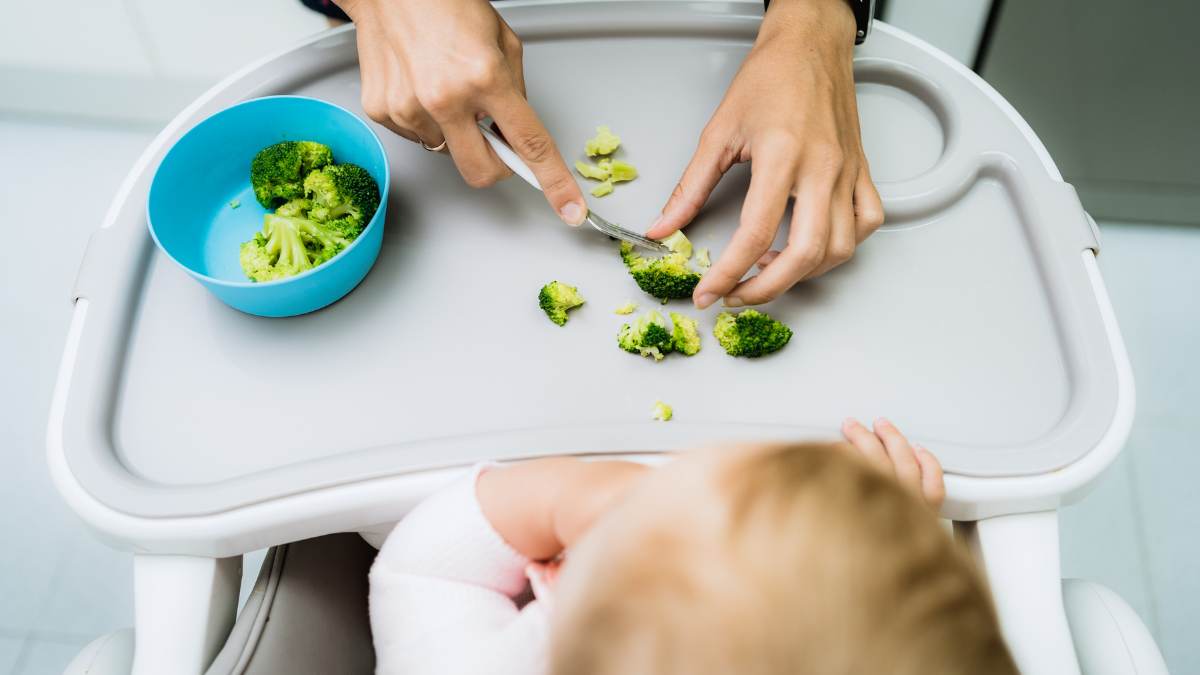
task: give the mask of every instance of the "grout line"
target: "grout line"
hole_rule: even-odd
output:
[[[138,41],[144,56],[149,63],[152,74],[157,78],[162,79],[165,74],[161,57],[144,16],[135,0],[122,0],[126,17],[138,38]]]

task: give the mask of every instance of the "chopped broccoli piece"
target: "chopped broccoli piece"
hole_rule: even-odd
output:
[[[256,282],[270,281],[295,275],[317,266],[332,258],[352,242],[357,235],[345,232],[335,223],[322,223],[309,218],[309,200],[295,199],[280,206],[275,212],[264,215],[264,228],[250,240],[241,245],[239,259],[246,276]]]
[[[264,208],[273,208],[284,202],[304,196],[305,190],[303,183],[307,175],[312,171],[330,164],[334,161],[329,146],[310,141],[285,141],[264,148],[256,154],[251,163],[251,182],[257,200]]]
[[[667,328],[666,321],[658,311],[650,311],[635,319],[633,323],[625,323],[618,332],[618,346],[625,351],[652,358],[657,362],[672,350],[672,336]]]
[[[672,349],[687,356],[694,356],[700,349],[700,336],[696,320],[676,312],[670,312],[669,316],[673,325],[672,342]]]
[[[718,315],[714,329],[714,336],[730,356],[757,357],[777,351],[787,344],[792,335],[792,329],[766,314],[752,309],[748,309],[737,314],[723,312]]]
[[[611,170],[601,164],[599,166],[576,160],[575,167],[578,172],[586,178],[602,181],[606,181],[610,178]]]
[[[240,200],[235,198],[228,203],[228,205],[231,209],[235,209],[240,208],[241,204]]]
[[[612,182],[623,182],[632,180],[638,176],[638,172],[632,164],[619,160],[613,160],[610,164],[609,169]]]
[[[602,169],[611,173],[612,169],[613,160],[608,157],[602,157],[597,161],[597,165]]]
[[[702,276],[688,267],[687,256],[674,252],[657,259],[647,259],[634,252],[632,244],[621,242],[621,256],[639,288],[651,295],[664,301],[671,299],[689,298]]]
[[[305,193],[311,200],[310,218],[329,225],[352,237],[357,236],[371,219],[380,203],[380,190],[373,177],[362,167],[352,164],[339,164],[324,167],[308,174],[303,185]]]
[[[552,281],[543,286],[540,290],[538,296],[539,305],[553,323],[559,326],[564,326],[568,319],[567,311],[583,304],[585,300],[579,293],[577,288],[558,281]]]
[[[701,248],[696,252],[695,261],[696,265],[706,271],[711,266],[711,262],[708,248]]]
[[[616,151],[620,144],[620,138],[611,132],[608,126],[598,126],[596,129],[597,135],[593,138],[588,140],[585,145],[585,152],[590,158],[599,155],[609,155]]]
[[[606,180],[595,187],[590,191],[593,196],[598,197],[602,197],[609,194],[613,191],[613,184],[611,180]]]
[[[690,260],[693,250],[693,246],[682,230],[678,230],[660,241],[665,245],[673,252],[678,253]]]
[[[673,410],[671,406],[661,401],[656,401],[653,410],[652,419],[665,422],[671,420],[673,416]]]
[[[627,302],[618,307],[615,311],[616,314],[621,315],[627,315],[632,314],[637,308],[637,304],[631,301],[627,301]]]

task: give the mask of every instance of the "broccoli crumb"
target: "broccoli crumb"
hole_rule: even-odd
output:
[[[669,316],[673,325],[672,340],[672,349],[689,357],[696,354],[700,349],[700,336],[696,320],[676,312],[670,312]]]
[[[673,252],[681,254],[686,258],[690,259],[693,251],[693,247],[691,243],[680,229],[660,241],[665,245]]]
[[[652,419],[665,422],[671,420],[673,416],[673,410],[671,406],[661,401],[656,401],[653,410]]]
[[[612,182],[624,182],[632,180],[638,176],[637,169],[630,163],[619,160],[612,160],[608,167]],[[603,167],[604,159],[601,164]]]
[[[729,355],[736,356],[757,357],[777,351],[786,345],[792,336],[792,330],[784,324],[764,313],[751,309],[736,314],[724,312],[718,315],[714,329],[714,336]]]
[[[228,205],[231,209],[235,209],[240,208],[241,204],[240,200],[235,198],[228,203]]]
[[[553,323],[561,327],[568,321],[567,311],[583,304],[585,300],[579,293],[577,288],[555,280],[548,283],[541,288],[538,295],[539,306]]]
[[[602,197],[610,194],[613,190],[613,182],[610,180],[606,180],[595,187],[590,191],[593,196],[598,197]]]
[[[620,145],[620,138],[616,135],[612,133],[609,127],[601,125],[596,128],[597,135],[585,143],[585,153],[590,157],[594,157],[598,155],[610,155],[617,150]]]
[[[617,308],[616,307],[615,313],[619,315],[627,315],[632,314],[637,308],[636,302],[628,301]]]
[[[708,248],[701,248],[696,252],[695,259],[695,264],[703,270],[707,270],[711,266],[711,262]]]
[[[578,173],[586,178],[601,181],[608,181],[611,175],[611,169],[607,167],[602,163],[598,166],[577,160],[574,165]]]

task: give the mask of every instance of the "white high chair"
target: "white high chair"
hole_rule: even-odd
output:
[[[154,250],[145,226],[145,195],[157,161],[184,129],[237,100],[278,93],[306,94],[360,110],[353,26],[332,30],[231,75],[182,112],[154,141],[128,175],[84,257],[49,425],[48,462],[65,501],[105,540],[134,553],[136,626],[89,644],[67,673],[116,674],[369,672],[373,662],[365,626],[365,571],[373,553],[352,533],[396,521],[421,498],[480,459],[506,460],[553,454],[615,454],[656,462],[662,453],[720,440],[830,436],[845,415],[887,415],[943,458],[949,496],[943,513],[974,552],[990,580],[1006,638],[1024,674],[1166,673],[1151,635],[1120,597],[1093,583],[1060,579],[1057,508],[1080,498],[1119,454],[1133,418],[1134,394],[1130,366],[1096,263],[1097,231],[1032,130],[992,88],[948,56],[881,23],[855,57],[864,143],[890,219],[851,263],[788,294],[768,309],[797,330],[787,349],[758,361],[728,358],[710,340],[698,356],[655,364],[622,353],[611,344],[620,321],[608,309],[637,294],[609,241],[561,226],[537,195],[520,184],[467,192],[450,164],[384,131],[393,177],[383,253],[368,279],[345,300],[312,315],[279,321],[244,316],[219,303]],[[762,13],[759,0],[516,2],[497,7],[524,42],[529,97],[565,150],[583,142],[596,124],[612,124],[642,175],[603,203],[605,216],[636,229],[670,192],[704,125],[754,37]],[[719,253],[737,216],[748,173],[734,169],[688,236]],[[547,323],[531,299],[536,287],[557,276],[580,286],[590,302],[562,330]],[[255,592],[234,624],[243,553],[272,546]],[[677,419],[667,424],[648,421],[656,397],[674,404]]]

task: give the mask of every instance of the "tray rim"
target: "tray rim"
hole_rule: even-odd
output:
[[[451,475],[455,468],[400,473],[385,477],[326,487],[231,508],[207,515],[156,517],[140,516],[120,511],[93,497],[70,470],[63,440],[68,399],[90,300],[77,290],[69,335],[55,389],[47,437],[48,457],[55,483],[70,505],[94,527],[120,541],[144,547],[166,546],[173,550],[192,545],[242,548],[212,535],[224,528],[230,538],[236,531],[256,532],[258,544],[264,531],[250,523],[274,521],[278,527],[291,520],[303,520],[308,508],[327,502],[329,495],[342,495],[327,505],[326,515],[341,513],[349,523],[364,512],[395,511],[389,505],[396,495],[415,494],[430,483],[422,477]],[[1117,379],[1116,405],[1110,425],[1095,447],[1071,464],[1046,474],[982,478],[958,475],[948,475],[949,498],[945,512],[960,520],[1053,507],[1086,487],[1116,457],[1128,433],[1133,417],[1133,381],[1123,343],[1092,251],[1084,249],[1081,257],[1106,331]],[[253,63],[224,79],[182,111],[153,141],[132,168],[111,203],[101,229],[111,228],[129,195],[175,133],[203,106],[233,83],[283,54],[354,30],[349,26],[327,31]],[[880,31],[910,41],[963,75],[992,100],[1023,134],[1053,180],[1061,182],[1061,175],[1028,124],[985,82],[946,55],[898,29],[880,23]],[[370,485],[388,483],[389,504],[350,497],[360,488],[366,496]],[[754,0],[707,3],[740,8],[748,15],[761,14],[761,6]],[[553,1],[529,0],[506,3],[507,7],[563,4]],[[292,504],[271,516],[277,504]],[[605,4],[624,0],[600,0],[591,4]],[[322,512],[313,510],[311,518],[317,518]]]

